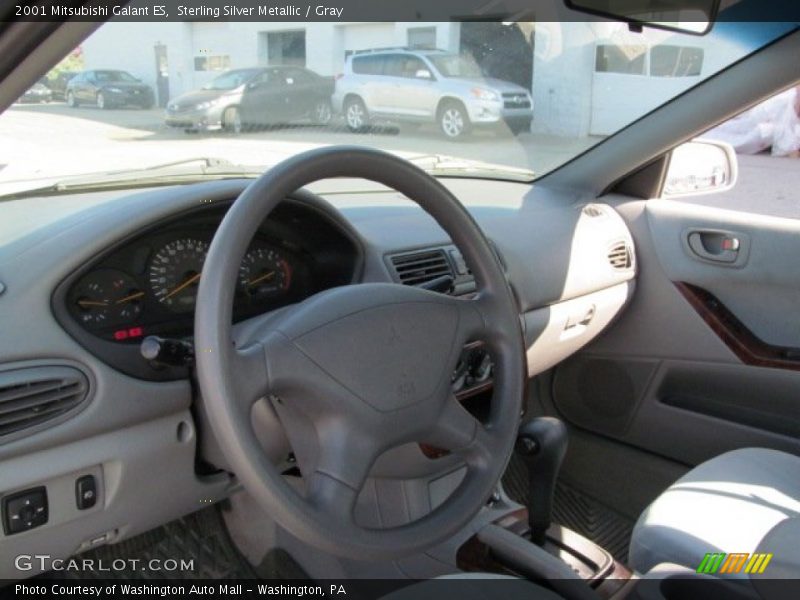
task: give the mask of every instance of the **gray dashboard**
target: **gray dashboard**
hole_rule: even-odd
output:
[[[230,494],[237,481],[225,471],[198,473],[195,466],[201,432],[193,406],[193,387],[187,377],[144,377],[136,370],[121,368],[85,339],[60,304],[69,300],[69,289],[88,268],[102,265],[123,243],[180,220],[187,214],[220,215],[248,181],[223,181],[131,192],[106,192],[0,202],[0,284],[0,403],[4,379],[28,370],[69,369],[77,373],[85,396],[61,417],[22,435],[0,436],[0,497],[40,485],[47,489],[51,520],[40,527],[12,535],[0,534],[0,577],[20,576],[7,571],[8,557],[27,551],[65,556],[93,545],[121,540]],[[625,224],[613,209],[516,183],[482,180],[444,179],[444,183],[465,204],[495,244],[519,303],[528,349],[529,375],[535,375],[587,344],[618,314],[632,293],[636,270],[634,245]],[[353,281],[400,281],[393,257],[431,251],[442,252],[451,267],[458,261],[449,240],[433,219],[400,194],[367,182],[342,179],[319,182],[292,202],[320,216],[352,245],[338,279],[331,279],[329,285],[344,283],[342,272]],[[74,510],[74,480],[89,473],[101,484],[98,505],[86,511]],[[406,452],[403,467],[393,471],[434,477],[453,465]],[[314,237],[314,219],[296,219],[297,238]],[[456,279],[468,285],[469,273],[465,270]]]

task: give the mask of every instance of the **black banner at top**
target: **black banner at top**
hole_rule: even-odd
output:
[[[0,10],[0,21],[105,21],[110,20],[140,22],[195,21],[203,22],[246,21],[327,22],[434,21],[585,21],[594,19],[588,14],[569,9],[563,0],[129,0],[6,0]],[[795,0],[724,0],[716,21],[751,21],[800,22],[800,3]]]

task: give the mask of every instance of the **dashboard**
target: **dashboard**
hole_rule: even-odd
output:
[[[47,549],[53,556],[66,557],[99,544],[116,542],[198,509],[198,498],[211,503],[229,496],[236,485],[210,431],[205,400],[193,384],[189,366],[156,364],[142,355],[141,342],[148,336],[191,342],[197,286],[205,268],[205,254],[228,208],[250,181],[230,180],[130,191],[108,190],[0,203],[0,331],[0,394],[24,395],[25,413],[11,432],[0,430],[0,468],[4,476],[0,497],[45,487],[51,511],[48,522],[12,537],[0,533],[0,577],[14,577],[11,556]],[[235,282],[233,339],[245,338],[265,322],[259,317],[332,287],[367,281],[423,286],[450,277],[454,294],[468,293],[476,287],[468,266],[434,219],[396,192],[365,182],[339,178],[293,194],[275,208],[250,241]],[[623,308],[633,290],[636,274],[635,248],[624,221],[611,206],[582,199],[570,201],[524,184],[466,179],[441,180],[463,203],[493,242],[518,302],[531,377],[569,356],[600,334]],[[479,415],[491,405],[492,361],[479,345],[469,345],[452,375],[453,390],[467,409]],[[440,482],[458,463],[435,448],[419,448],[382,458],[377,476]],[[254,410],[251,418],[267,455],[281,461],[288,444],[280,424],[268,411]],[[97,485],[98,502],[82,511],[75,507],[76,480],[92,475]]]
[[[206,256],[215,232],[233,198],[212,207],[175,216],[115,245],[81,271],[74,274],[57,290],[54,309],[61,322],[82,344],[108,363],[129,374],[147,379],[162,379],[181,376],[180,369],[156,368],[135,355],[143,338],[153,335],[168,338],[191,337],[197,292]],[[298,302],[324,289],[353,282],[357,274],[360,253],[355,241],[341,224],[335,223],[329,215],[300,202],[289,200],[277,208],[258,230],[241,262],[234,297],[233,318],[236,322]]]

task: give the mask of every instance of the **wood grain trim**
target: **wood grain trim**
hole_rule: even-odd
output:
[[[484,572],[521,577],[521,575],[499,561],[493,556],[491,549],[481,542],[476,534],[470,537],[457,551],[456,560],[458,569],[465,572]],[[599,600],[609,600],[617,594],[620,590],[632,577],[632,573],[625,565],[614,560],[611,568],[586,583],[596,591]],[[495,521],[495,524],[523,537],[527,534],[529,529],[527,514],[527,509],[523,507]]]
[[[683,282],[675,283],[678,290],[712,330],[744,364],[761,367],[800,371],[800,348],[794,348],[772,345],[765,342],[758,337],[745,325],[715,296],[702,288]]]

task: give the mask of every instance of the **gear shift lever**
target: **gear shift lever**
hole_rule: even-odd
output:
[[[528,520],[531,531],[531,542],[541,546],[545,541],[545,534],[551,523],[553,495],[557,476],[567,449],[567,431],[562,421],[552,417],[539,417],[524,423],[519,430],[515,450],[527,465],[528,471]]]

